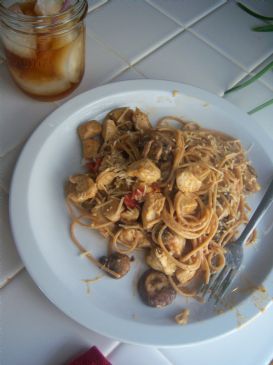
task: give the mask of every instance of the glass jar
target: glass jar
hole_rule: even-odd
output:
[[[59,99],[71,93],[80,83],[84,73],[85,59],[85,30],[84,19],[87,13],[88,5],[86,0],[75,0],[69,2],[69,7],[57,14],[49,15],[41,15],[37,16],[34,12],[35,1],[26,1],[13,4],[9,1],[2,1],[0,4],[0,37],[4,47],[8,68],[15,82],[21,89],[32,97],[47,101]]]

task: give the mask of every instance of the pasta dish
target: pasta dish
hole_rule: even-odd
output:
[[[247,213],[249,209],[246,200],[246,196],[259,190],[255,171],[247,159],[246,154],[239,140],[220,132],[202,128],[197,124],[170,115],[158,121],[156,127],[152,127],[147,115],[139,109],[119,108],[110,111],[101,123],[93,120],[80,125],[77,130],[81,141],[86,171],[69,177],[65,187],[66,197],[72,218],[71,229],[71,238],[81,252],[97,266],[115,278],[122,278],[129,270],[133,260],[129,256],[136,250],[144,250],[146,263],[149,269],[141,277],[139,283],[139,294],[146,304],[157,307],[162,307],[171,303],[177,293],[186,296],[195,297],[200,285],[209,281],[211,275],[221,270],[225,264],[225,246],[237,237],[241,225],[248,223]],[[82,244],[75,235],[75,228],[78,225],[95,229],[108,240],[108,252],[103,258],[96,258]]]

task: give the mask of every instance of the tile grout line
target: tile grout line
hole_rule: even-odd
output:
[[[151,49],[145,53],[145,52],[141,55],[131,62],[127,60],[127,59],[114,49],[106,43],[99,37],[95,31],[87,27],[87,36],[92,38],[102,45],[105,49],[112,53],[119,58],[130,67],[134,66],[134,65],[142,60],[163,46],[176,37],[184,31],[184,28],[180,28],[173,32],[171,35],[161,39],[161,43],[157,46],[156,47]]]
[[[134,72],[138,73],[141,76],[146,79],[148,79],[148,77],[142,73],[142,72],[138,70],[132,65],[130,66],[124,70],[120,71],[118,74],[113,77],[109,78],[110,79],[106,80],[104,84],[114,81],[114,79],[120,76],[127,71],[131,69],[135,71]]]
[[[172,363],[164,353],[163,354],[160,348],[156,348],[156,350],[160,353],[161,357],[171,365],[174,365]]]
[[[114,345],[110,350],[109,352],[105,352],[104,354],[107,358],[108,357],[114,353],[118,347],[120,347],[123,343],[121,342],[116,343],[118,344],[114,344]]]
[[[135,58],[130,64],[130,66],[133,66],[141,61],[145,58],[167,44],[185,31],[185,29],[181,27],[182,28],[177,29],[177,31],[173,32],[171,35],[164,38],[161,38],[161,42],[156,45],[155,48],[150,47],[149,51],[145,52],[143,52],[141,56]]]
[[[217,46],[212,43],[204,37],[202,36],[194,30],[190,28],[186,28],[186,30],[193,34],[196,37],[201,40],[213,49],[223,56],[228,60],[235,64],[237,66],[241,68],[245,73],[249,74],[258,67],[269,58],[273,55],[272,54],[264,56],[266,57],[260,61],[256,64],[249,70],[244,67],[240,62],[236,61],[233,57],[229,55],[224,51],[222,50]]]
[[[109,0],[105,0],[104,2],[100,3],[97,5],[95,5],[95,7],[89,10],[88,8],[88,12],[87,15],[95,11],[108,3]]]
[[[237,61],[235,60],[225,52],[218,47],[216,46],[204,37],[202,36],[194,30],[190,28],[187,28],[188,31],[197,38],[202,41],[208,46],[216,51],[223,56],[228,60],[233,63],[237,66],[241,68],[245,73],[248,73],[249,71],[245,69],[243,65]]]
[[[159,348],[153,347],[147,347],[148,349],[150,348],[158,352],[160,355],[165,361],[168,365],[173,365],[169,359],[163,354]],[[112,356],[118,349],[119,348],[123,345],[129,345],[126,343],[121,342],[117,344],[113,349],[107,356],[108,358],[111,354]]]
[[[24,271],[25,267],[24,265],[20,267],[14,272],[10,275],[5,278],[0,284],[0,290],[5,288],[6,287],[16,279],[20,273]]]
[[[181,26],[186,29],[191,26],[196,24],[198,22],[214,12],[215,11],[219,9],[221,7],[227,4],[227,0],[224,0],[224,3],[220,4],[211,10],[206,13],[201,15],[196,20],[195,18],[192,22],[187,25],[184,24],[170,15],[162,9],[157,5],[153,3],[150,3],[150,0],[144,0],[145,2],[158,11],[173,21],[177,24]]]
[[[129,66],[130,66],[130,64],[121,54],[111,47],[106,43],[98,37],[97,33],[93,31],[93,30],[88,27],[86,27],[86,33],[87,37],[94,39],[96,41],[101,45],[108,51],[112,53],[117,57],[119,58],[125,63]]]

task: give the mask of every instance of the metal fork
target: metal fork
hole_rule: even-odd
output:
[[[262,218],[265,213],[271,204],[273,200],[273,180],[272,180],[262,200],[249,221],[239,238],[226,246],[226,251],[225,255],[226,263],[224,267],[218,274],[214,274],[211,278],[208,284],[204,284],[200,289],[199,294],[204,299],[207,293],[210,292],[208,297],[208,301],[214,298],[216,304],[222,299],[227,290],[240,268],[243,258],[243,246],[249,237],[256,226]]]

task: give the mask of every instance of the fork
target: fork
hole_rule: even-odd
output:
[[[273,180],[272,180],[262,200],[255,211],[239,238],[226,246],[226,251],[225,255],[226,263],[224,267],[218,274],[214,274],[210,279],[208,284],[204,284],[199,291],[199,295],[204,299],[207,293],[210,292],[208,299],[208,301],[215,299],[215,304],[217,304],[224,296],[228,288],[238,272],[242,262],[243,258],[243,246],[271,204],[273,200]]]

